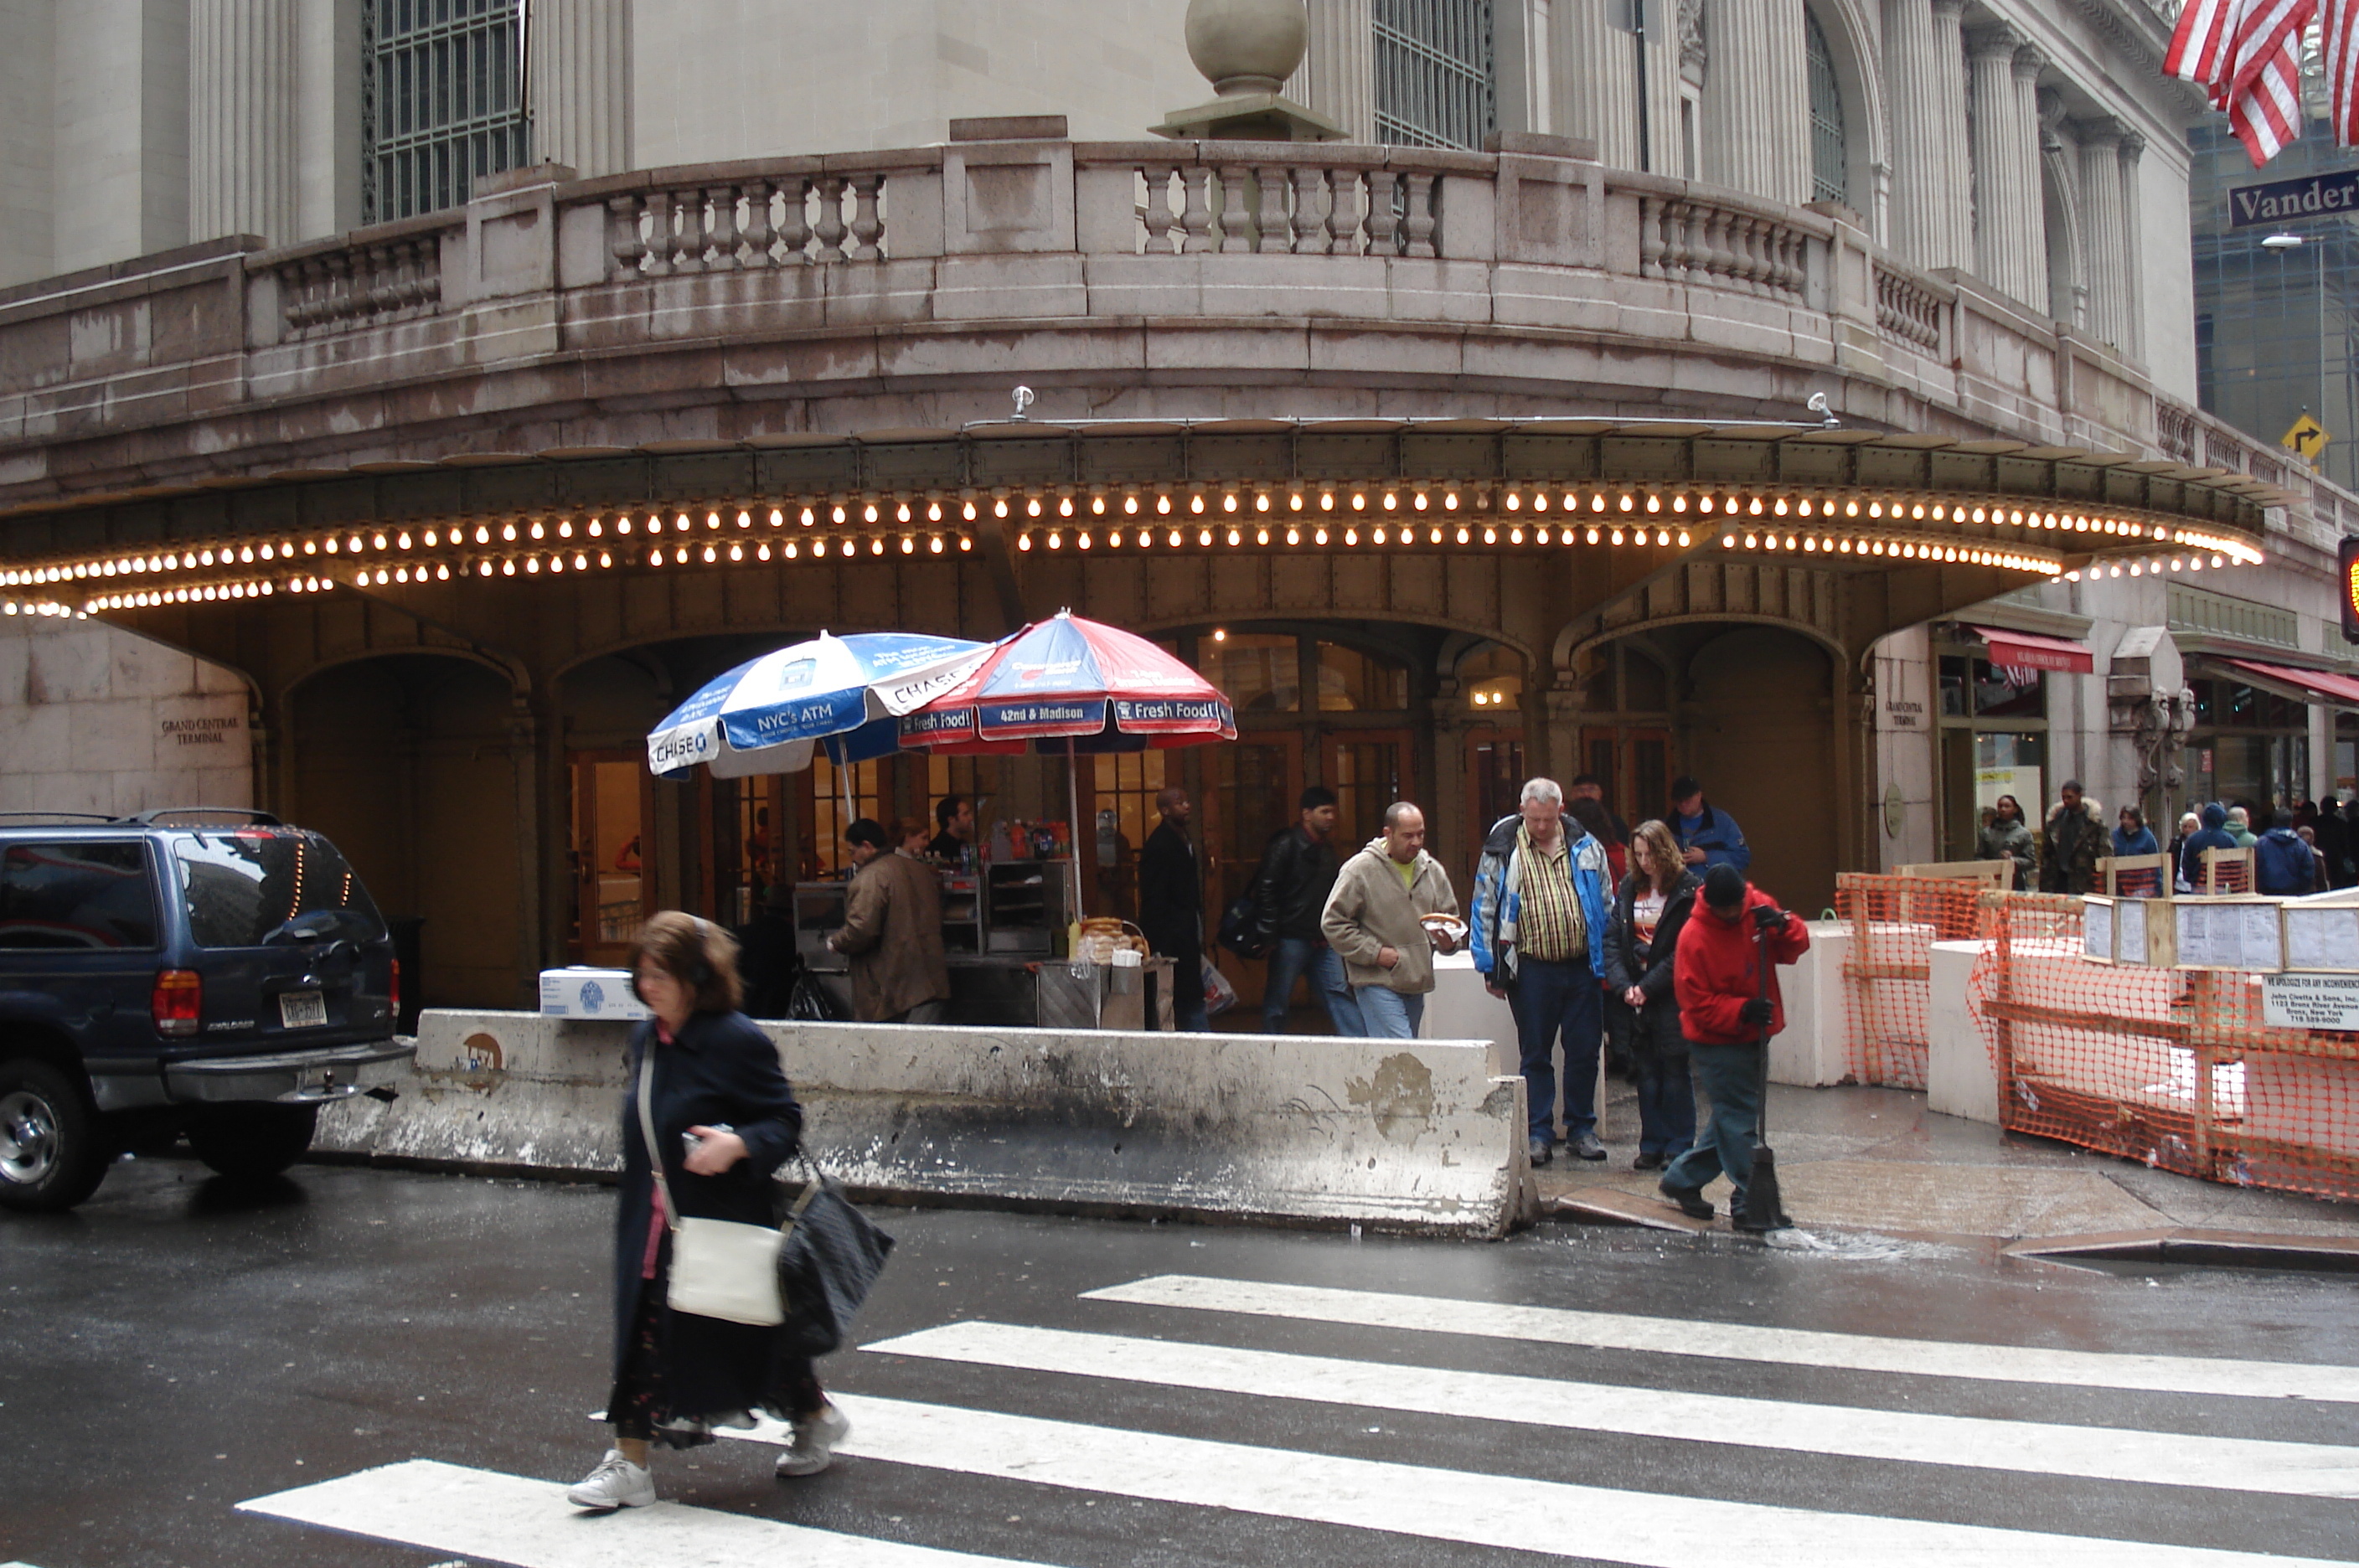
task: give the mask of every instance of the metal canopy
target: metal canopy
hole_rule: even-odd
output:
[[[232,485],[217,482],[0,516],[0,562],[19,563],[92,553],[386,523],[553,516],[654,506],[760,505],[1041,493],[1084,495],[1146,486],[1463,485],[1480,506],[1493,490],[1518,486],[1750,486],[1990,499],[2012,505],[2130,509],[2263,537],[2265,507],[2298,505],[2297,498],[2244,474],[2021,442],[1792,425],[1650,420],[1353,419],[995,421],[953,430],[890,430],[835,436],[782,435],[742,442],[666,441],[641,448],[454,454],[433,463],[367,463],[336,474],[309,470]]]

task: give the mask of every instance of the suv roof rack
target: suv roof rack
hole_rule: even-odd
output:
[[[245,808],[213,807],[198,806],[194,807],[157,809],[120,820],[142,825],[166,825],[163,819],[196,816],[231,816],[247,821],[256,825],[276,827],[287,825],[276,815]]]
[[[26,820],[92,822],[102,823],[110,823],[121,820],[106,814],[66,811],[0,811],[0,821]]]

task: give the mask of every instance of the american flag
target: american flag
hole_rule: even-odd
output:
[[[2359,143],[2359,93],[2354,93],[2354,68],[2359,65],[2359,0],[2185,0],[2165,63],[2166,74],[2203,85],[2213,105],[2225,112],[2256,168],[2266,164],[2300,134],[2303,123],[2300,74],[2300,46],[2311,22],[2323,15],[2321,44],[2330,91],[2333,133],[2339,145]]]

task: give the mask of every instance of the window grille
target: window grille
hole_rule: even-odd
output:
[[[521,0],[370,0],[364,8],[364,203],[365,222],[386,222],[461,204],[469,199],[474,179],[527,162],[528,132],[521,93]]]
[[[1388,145],[1480,150],[1496,125],[1491,0],[1375,0],[1374,27],[1375,117],[1378,140]]]
[[[1811,136],[1813,201],[1849,202],[1843,106],[1832,49],[1816,17],[1805,13],[1809,103]]]

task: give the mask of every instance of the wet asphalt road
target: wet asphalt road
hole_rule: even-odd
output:
[[[0,1220],[0,1563],[429,1566],[452,1556],[234,1512],[236,1502],[419,1456],[542,1479],[572,1480],[598,1456],[603,1430],[584,1420],[606,1397],[608,1190],[322,1166],[241,1191],[181,1160],[125,1163],[75,1215]],[[1493,1246],[933,1211],[888,1214],[902,1245],[861,1328],[864,1341],[973,1318],[1375,1361],[1861,1407],[2323,1443],[2359,1443],[2359,1406],[1914,1377],[1077,1301],[1092,1289],[1175,1273],[1928,1339],[2344,1365],[2359,1363],[2359,1288],[2349,1276],[2082,1269],[1936,1247],[1770,1250],[1746,1240],[1550,1227]],[[832,1357],[821,1373],[834,1389],[1329,1454],[1655,1493],[2359,1561],[2359,1502],[1984,1471],[1597,1432],[1269,1399],[859,1352]],[[828,1476],[787,1486],[769,1477],[767,1448],[730,1442],[658,1462],[667,1497],[717,1509],[1017,1560],[1070,1564],[1390,1565],[1564,1562],[1541,1555],[1223,1509],[1117,1498],[922,1465],[849,1458]],[[1577,1525],[1569,1520],[1561,1552],[1582,1562]]]

